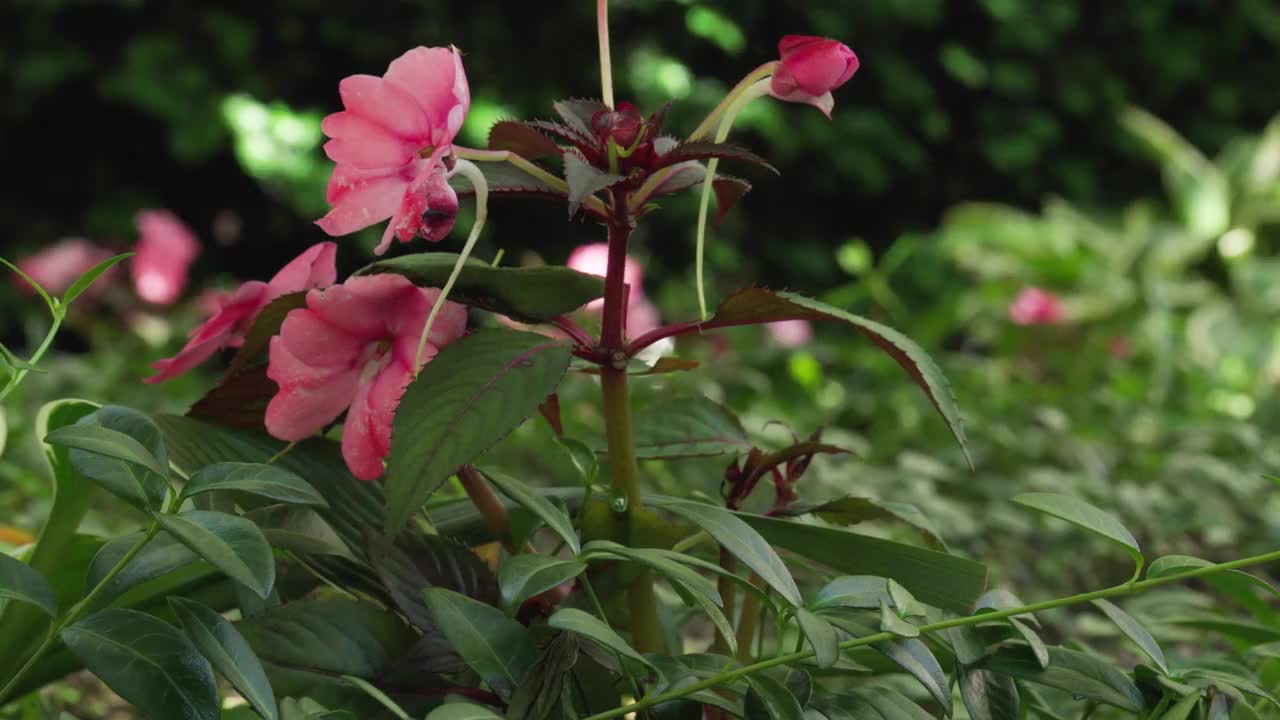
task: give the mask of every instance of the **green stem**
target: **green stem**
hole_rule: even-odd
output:
[[[597,29],[599,48],[602,95],[603,103],[612,109],[614,104],[611,63],[611,57],[608,24],[608,0],[597,0]]]
[[[501,543],[511,555],[519,554],[519,549],[513,541],[510,530],[510,517],[505,507],[485,478],[472,465],[464,465],[458,472],[459,481],[473,504],[484,519],[495,539]]]
[[[601,621],[607,626],[611,626],[604,608],[586,573],[579,578],[582,586],[594,610]],[[626,660],[620,652],[615,652],[621,670],[629,682],[633,697],[640,698],[642,694],[639,683],[627,669]]]
[[[1194,569],[1184,573],[1145,580],[1005,610],[946,620],[919,627],[921,633],[932,633],[952,628],[977,624],[1107,598],[1134,594],[1162,585],[1196,578],[1216,573],[1280,560],[1280,550],[1269,553]],[[637,702],[590,716],[584,720],[608,720],[681,698],[693,693],[725,684],[744,676],[772,668],[805,660],[814,654],[811,649],[771,658],[728,671],[684,687],[644,698]],[[838,648],[846,650],[893,639],[898,636],[888,631],[841,642]]]
[[[770,77],[778,64],[778,61],[771,61],[760,66],[747,75],[734,86],[691,134],[688,138],[689,141],[695,141],[710,133],[725,110],[749,87],[761,80]]]
[[[51,326],[43,341],[32,356],[25,362],[31,367],[37,364],[50,347],[62,324],[64,317],[63,312],[54,312]],[[23,380],[30,371],[26,368],[16,369],[12,377],[0,391],[0,403],[4,400]]]
[[[18,671],[0,691],[0,706],[4,705],[11,693],[19,686],[22,679],[53,646],[57,641],[62,630],[76,621],[89,609],[108,585],[160,530],[159,525],[153,522],[145,534],[98,583],[86,597],[72,607],[64,617],[51,626],[46,638]]]

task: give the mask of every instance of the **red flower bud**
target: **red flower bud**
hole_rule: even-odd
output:
[[[859,60],[849,47],[835,40],[811,36],[787,35],[779,42],[780,63],[771,78],[770,94],[781,100],[811,104],[823,111],[829,118],[834,102],[830,93],[847,82],[859,67]]]

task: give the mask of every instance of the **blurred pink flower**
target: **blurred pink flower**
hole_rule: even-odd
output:
[[[660,326],[660,315],[656,306],[646,298],[642,287],[643,273],[641,266],[635,259],[628,256],[624,265],[623,276],[628,285],[627,333],[629,337],[637,337]],[[608,243],[594,243],[577,247],[571,254],[567,262],[567,266],[580,272],[603,277],[607,274],[608,260]],[[603,312],[604,299],[595,299],[583,307],[586,311],[597,314]]]
[[[798,319],[774,322],[766,325],[767,330],[774,341],[785,348],[794,348],[802,346],[808,343],[812,340],[814,333],[812,324],[805,320]]]
[[[83,238],[64,238],[32,255],[17,261],[16,265],[50,294],[57,296],[62,295],[78,277],[95,265],[114,256],[111,251]],[[15,276],[15,286],[22,294],[35,294],[35,289],[20,276]],[[105,288],[104,278],[100,278],[87,292],[93,295]]]
[[[289,313],[278,335],[270,341],[268,376],[280,386],[266,410],[266,428],[275,438],[296,442],[316,433],[347,410],[342,442],[342,454],[354,477],[372,481],[383,473],[383,459],[389,453],[393,418],[399,401],[412,377],[418,344],[427,316],[440,291],[419,288],[400,275],[355,276],[341,284],[307,293],[307,307]],[[465,333],[466,309],[447,301],[435,321],[423,354],[424,363]]]
[[[1019,325],[1039,325],[1056,324],[1062,321],[1064,315],[1062,302],[1059,297],[1055,294],[1036,287],[1023,288],[1009,307],[1009,316],[1012,322]]]
[[[1131,357],[1133,353],[1133,347],[1130,338],[1126,336],[1121,335],[1112,337],[1108,343],[1108,351],[1111,356],[1117,359],[1123,360]]]
[[[335,254],[337,246],[330,241],[314,245],[282,268],[269,282],[251,281],[242,284],[236,291],[223,294],[212,317],[192,331],[186,344],[176,356],[155,362],[152,366],[158,373],[144,380],[149,383],[158,383],[180,375],[206,360],[222,348],[239,346],[262,308],[282,295],[331,286],[336,280]]]
[[[331,236],[343,236],[391,218],[375,253],[381,255],[388,249],[393,236],[405,243],[420,235],[430,241],[440,241],[451,231],[457,210],[457,195],[447,183],[443,162],[470,106],[469,88],[458,49],[416,47],[391,63],[382,77],[355,74],[340,81],[339,90],[345,110],[325,117],[321,128],[330,139],[323,148],[336,165],[328,183],[327,198],[333,209],[316,223]]]
[[[176,301],[187,284],[189,268],[201,251],[200,244],[189,228],[171,212],[160,210],[143,210],[135,217],[139,238],[131,264],[136,293],[146,302],[159,305],[168,305]]]
[[[810,104],[818,108],[829,118],[834,104],[831,92],[846,83],[859,68],[859,60],[849,47],[835,40],[811,36],[786,35],[779,42],[780,63],[771,79],[770,94],[780,100]]]

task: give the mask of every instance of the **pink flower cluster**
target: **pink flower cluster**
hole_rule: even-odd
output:
[[[645,296],[642,285],[643,276],[641,266],[632,258],[628,256],[623,275],[628,287],[626,330],[628,336],[634,338],[657,328],[661,322],[658,308]],[[606,275],[608,264],[608,243],[596,243],[580,246],[572,252],[567,262],[568,267],[581,272],[602,277]],[[584,309],[589,312],[599,314],[603,312],[604,299],[597,299],[587,304]]]
[[[1018,325],[1047,325],[1056,324],[1062,321],[1064,316],[1063,304],[1060,298],[1055,294],[1036,287],[1028,287],[1021,290],[1009,307],[1009,316],[1012,322]]]

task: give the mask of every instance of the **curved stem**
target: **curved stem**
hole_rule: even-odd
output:
[[[710,133],[723,112],[749,87],[761,80],[770,77],[778,65],[778,61],[771,61],[760,66],[743,77],[725,96],[688,137],[688,141],[695,141]]]
[[[604,104],[612,109],[614,105],[611,65],[611,59],[608,20],[608,0],[597,0],[597,29],[599,49],[602,93],[602,99]]]
[[[482,150],[453,145],[454,153],[458,158],[479,162],[506,162],[518,168],[533,177],[552,187],[558,192],[568,196],[568,185],[564,180],[516,153],[505,151]],[[607,209],[602,201],[592,194],[583,200],[582,207],[601,219],[607,219]]]
[[[1104,589],[1000,611],[946,620],[918,627],[921,633],[931,633],[952,628],[966,626],[1106,598],[1133,594],[1162,585],[1196,578],[1216,573],[1280,560],[1280,550],[1269,553],[1194,569],[1188,572],[1135,582]],[[678,699],[699,691],[716,687],[731,682],[735,679],[774,667],[791,664],[809,658],[814,654],[812,649],[778,656],[728,671],[678,689],[650,696],[631,704],[589,716],[586,720],[607,720],[637,712],[656,705]],[[848,640],[838,644],[841,651],[897,638],[894,633],[881,632],[872,635]]]
[[[59,309],[54,311],[52,324],[44,339],[33,355],[26,361],[27,365],[32,366],[36,365],[48,350],[59,330],[64,318],[64,313]],[[16,370],[14,374],[0,391],[0,403],[24,380],[30,369],[24,367]]]
[[[510,517],[505,507],[485,478],[472,465],[463,465],[458,472],[458,478],[466,493],[485,521],[493,535],[512,555],[519,554],[519,549],[512,539],[510,529]]]

